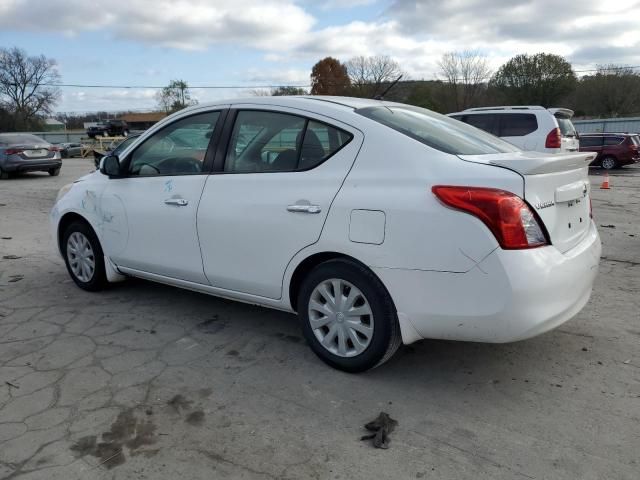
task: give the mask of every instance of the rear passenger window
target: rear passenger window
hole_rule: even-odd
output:
[[[625,139],[622,137],[605,137],[604,140],[604,145],[609,146],[615,145],[619,145]]]
[[[463,121],[468,124],[492,134],[497,136],[499,135],[498,126],[498,116],[495,114],[472,114],[465,117]]]
[[[538,126],[537,120],[535,114],[513,113],[507,113],[503,114],[500,114],[501,125],[500,126],[500,137],[514,137],[527,135],[537,130]]]
[[[582,136],[579,140],[580,147],[601,147],[603,144],[603,137],[592,137]]]
[[[336,152],[352,138],[350,134],[331,126],[294,115],[276,112],[256,111],[240,111],[237,115],[228,150],[224,168],[224,172],[245,173],[270,172],[287,172],[310,169],[317,166]]]

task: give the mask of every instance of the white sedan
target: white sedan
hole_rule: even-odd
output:
[[[119,154],[103,158],[100,169],[63,188],[51,213],[52,235],[74,281],[81,288],[94,291],[130,275],[222,297],[298,313],[305,338],[318,357],[336,368],[353,372],[367,370],[388,360],[401,344],[428,338],[510,343],[551,330],[576,315],[588,301],[598,269],[601,245],[591,214],[588,166],[594,154],[575,153],[550,155],[524,152],[483,131],[424,109],[390,102],[340,97],[265,97],[194,106],[162,120]]]

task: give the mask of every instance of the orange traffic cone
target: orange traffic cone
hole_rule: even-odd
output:
[[[609,175],[608,172],[605,172],[604,180],[603,181],[600,187],[600,189],[610,189]]]

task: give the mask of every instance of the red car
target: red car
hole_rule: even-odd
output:
[[[580,135],[579,139],[581,152],[596,152],[597,156],[590,166],[600,166],[604,169],[608,170],[639,162],[640,162],[640,138],[638,134],[598,133],[585,133]]]

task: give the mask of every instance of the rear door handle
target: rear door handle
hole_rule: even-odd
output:
[[[189,202],[185,199],[181,198],[169,198],[164,201],[164,203],[168,205],[181,206],[187,206]]]
[[[311,205],[297,204],[287,206],[287,211],[292,212],[298,213],[302,213],[317,214],[321,212],[321,207],[318,205]]]

